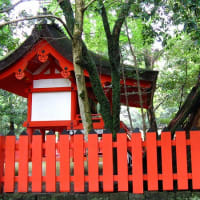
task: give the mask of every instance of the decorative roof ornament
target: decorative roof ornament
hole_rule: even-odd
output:
[[[24,78],[25,74],[21,69],[17,69],[19,70],[15,73],[15,76],[18,80],[22,80]]]
[[[43,63],[47,61],[48,59],[48,52],[44,49],[42,49],[38,51],[38,60]]]
[[[69,68],[65,67],[63,71],[62,70],[61,75],[65,78],[69,78],[71,74],[69,71],[66,70]]]

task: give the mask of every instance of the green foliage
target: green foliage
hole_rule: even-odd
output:
[[[173,38],[168,41],[165,53],[164,52],[163,63],[164,65],[161,67],[157,84],[157,89],[155,95],[155,102],[158,106],[162,101],[162,104],[157,111],[157,118],[159,123],[167,125],[168,123],[174,116],[180,107],[183,103],[187,95],[190,91],[192,87],[196,84],[200,70],[200,51],[198,47],[188,34],[182,34],[177,37]]]
[[[11,4],[10,0],[0,0],[0,10],[2,10],[10,6]]]
[[[84,25],[83,30],[84,30],[83,34],[83,38],[86,44],[91,51],[92,49],[92,51],[102,55],[107,56],[108,51],[107,50],[107,43],[105,33],[103,29],[103,24],[101,18],[101,16],[96,12],[92,13],[88,11],[86,11],[84,21]]]
[[[22,125],[26,118],[27,112],[27,106],[26,99],[8,92],[3,90],[0,90],[0,114],[1,112],[0,119],[0,133],[5,135],[6,134],[9,132],[10,126],[10,122],[14,122],[15,126],[14,127],[17,134],[21,133],[21,132],[23,129]]]
[[[22,127],[23,122],[26,118],[26,100],[22,98],[8,92],[1,90],[0,91],[0,133],[6,135],[9,131],[11,122],[14,122],[16,132],[20,133],[21,132],[23,128]],[[19,44],[19,38],[15,38],[14,35],[14,28],[12,25],[8,25],[3,27],[0,29],[0,59],[7,54],[12,51],[16,49],[16,48]],[[0,0],[0,10],[2,10],[11,6],[11,4],[10,0],[4,0],[2,1]],[[9,13],[0,13],[0,20],[8,20],[9,16]]]
[[[62,11],[59,6],[57,0],[52,0],[50,4],[47,5],[48,12],[51,13],[52,13],[56,16],[62,16],[63,12],[62,14]]]
[[[200,14],[200,2],[197,0],[168,0],[166,6],[165,4],[166,8],[165,10],[168,12],[171,12],[172,16],[172,20],[174,24],[178,25],[180,24],[184,25],[184,32],[185,30],[188,34],[189,33],[193,40],[200,44],[200,24],[199,20]]]
[[[13,29],[12,25],[8,25],[1,28],[0,29],[0,58],[7,53],[15,49],[18,44],[19,40],[19,39],[14,38],[13,35],[14,27]],[[5,9],[11,6],[11,4],[10,0],[0,0],[0,11]],[[0,19],[1,21],[5,21],[9,20],[9,13],[2,13],[0,12]]]
[[[1,59],[1,56],[5,55],[5,53],[7,53],[15,49],[18,45],[18,43],[19,39],[14,39],[13,36],[12,30],[9,26],[5,26],[0,29],[0,57]]]
[[[137,108],[130,108],[131,119],[133,127],[136,128],[140,128],[138,129],[143,130],[142,117],[141,113],[141,109]],[[127,113],[127,109],[126,106],[122,106],[121,109],[121,119],[125,124],[126,126],[130,128],[130,120]],[[149,128],[147,116],[146,115],[145,122],[147,126],[147,128]]]

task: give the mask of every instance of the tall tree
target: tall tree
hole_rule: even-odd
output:
[[[14,27],[10,25],[6,25],[8,26],[1,27],[0,30],[0,58],[9,52],[15,49],[19,42],[19,39],[13,37]],[[0,1],[0,20],[9,20],[9,14],[10,16],[9,9],[5,9],[11,7],[11,4],[10,0],[5,0],[7,1]]]
[[[1,90],[0,91],[0,114],[1,112],[0,119],[0,129],[1,133],[6,134],[11,130],[17,130],[20,132],[22,129],[22,124],[26,116],[26,100],[22,98],[8,92]],[[1,27],[0,30],[0,59],[4,57],[7,53],[14,50],[19,44],[19,39],[15,37],[14,38],[14,33],[15,27],[12,25],[6,25],[8,26]],[[9,20],[11,8],[13,8],[12,4],[11,4],[10,0],[3,0],[5,1],[0,1],[0,19],[1,21],[5,20]]]
[[[72,30],[72,35],[73,59],[74,68],[77,86],[78,94],[79,106],[83,123],[84,128],[86,135],[92,128],[92,124],[91,113],[89,103],[86,86],[84,74],[82,66],[80,66],[80,61],[82,57],[82,42],[81,38],[83,30],[83,20],[84,8],[84,4],[83,0],[76,0],[75,3],[75,19],[71,22],[70,26]]]
[[[190,91],[192,87],[196,84],[199,72],[200,72],[200,65],[199,49],[197,44],[191,38],[188,34],[183,33],[178,36],[173,38],[168,41],[165,51],[163,55],[163,65],[160,69],[160,78],[158,79],[157,88],[155,99],[158,106],[161,105],[157,110],[158,118],[158,124],[168,124],[169,122],[174,116],[179,109],[180,109],[184,102],[186,97]]]
[[[109,102],[105,94],[101,85],[96,66],[94,61],[87,49],[86,45],[82,42],[82,56],[78,64],[83,67],[88,71],[92,85],[94,93],[97,99],[100,104],[100,111],[103,117],[105,124],[106,128],[110,129],[113,133],[115,138],[115,133],[119,130],[120,120],[119,116],[120,112],[120,60],[119,41],[120,33],[122,25],[129,12],[133,0],[129,0],[128,2],[122,3],[121,8],[119,12],[118,17],[113,27],[112,32],[111,30],[107,15],[106,9],[103,1],[99,0],[99,11],[102,17],[104,28],[106,35],[107,41],[110,66],[112,81],[112,109]],[[73,27],[74,21],[72,6],[69,0],[65,0],[59,3],[63,11],[68,27]]]
[[[20,133],[23,129],[22,125],[25,119],[26,119],[27,111],[27,104],[26,99],[23,98],[19,96],[13,94],[6,91],[0,90],[0,133],[5,135],[6,134],[11,130],[15,130],[18,133]]]
[[[83,72],[83,68],[87,70],[89,74],[90,79],[93,89],[95,95],[100,105],[100,111],[105,123],[105,127],[111,130],[114,134],[119,130],[120,120],[119,116],[120,112],[120,56],[119,45],[122,26],[129,13],[131,8],[131,17],[136,18],[134,17],[143,16],[139,13],[146,13],[144,3],[140,2],[136,2],[133,0],[126,0],[121,2],[111,1],[104,1],[100,0],[96,1],[95,0],[87,1],[77,1],[73,2],[69,0],[64,0],[60,1],[56,1],[62,10],[65,17],[66,23],[59,17],[54,15],[50,13],[46,13],[40,16],[28,17],[24,18],[30,20],[38,18],[48,18],[55,19],[62,23],[63,26],[66,30],[71,38],[73,42],[74,62],[74,66],[78,69],[76,72],[77,77],[76,79],[82,83],[81,86],[84,86],[83,79],[81,75]],[[97,70],[94,60],[83,41],[82,36],[83,22],[84,12],[95,2],[95,11],[98,11],[102,19],[102,23],[104,28],[104,32],[107,42],[107,50],[110,63],[110,68],[112,80],[111,82],[112,90],[112,102],[111,104],[104,93]],[[88,104],[85,104],[85,97],[87,100],[85,93],[86,90],[82,88],[82,92],[79,93],[79,100],[84,100],[83,106]],[[88,109],[85,107],[81,113],[88,113],[88,117],[90,115]],[[1,28],[4,25],[12,23],[10,22],[5,22],[0,25]],[[24,20],[24,19],[18,19],[13,22],[18,22]],[[84,125],[85,129],[90,126],[88,122],[88,125]],[[87,121],[87,117],[85,117],[85,121]],[[81,118],[84,120],[84,117]]]

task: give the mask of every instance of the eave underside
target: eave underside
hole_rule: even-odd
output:
[[[45,40],[41,39],[43,40],[39,41],[32,46],[32,49],[28,48],[28,53],[23,52],[21,59],[18,54],[18,60],[11,65],[5,68],[3,67],[0,73],[0,88],[16,94],[24,97],[28,97],[29,88],[33,79],[34,72],[43,64],[38,60],[37,53],[41,48],[46,47],[47,51],[50,52],[49,57],[47,61],[49,65],[55,65],[62,70],[67,66],[68,70],[72,72],[74,78],[73,66],[72,62],[64,57],[53,47]],[[151,103],[152,96],[154,92],[152,88],[155,84],[157,76],[157,73],[151,72],[153,73],[145,72],[140,76],[148,80],[140,80],[141,87],[142,91],[142,102],[139,101],[138,88],[136,79],[130,78],[130,74],[131,73],[127,74],[126,85],[128,86],[127,91],[127,95],[124,89],[124,82],[122,79],[120,83],[121,85],[121,102],[123,105],[127,105],[127,101],[129,106],[134,107],[141,107],[141,102],[144,108],[148,108]],[[102,74],[102,71],[99,71],[102,85],[104,88],[105,93],[111,103],[112,95],[112,88],[107,87],[111,82],[111,78],[107,70],[105,74]],[[93,94],[90,83],[88,78],[88,74],[85,70],[85,76],[87,80],[86,84],[90,85],[88,88],[88,93],[92,100],[96,101],[95,95]],[[16,71],[23,66],[23,70],[26,76],[21,80],[17,80],[15,76]],[[21,50],[17,49],[18,53]],[[19,48],[23,48],[23,46]],[[147,75],[150,74],[151,76]],[[100,68],[103,69],[103,67]]]

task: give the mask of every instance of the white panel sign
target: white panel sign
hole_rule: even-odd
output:
[[[32,121],[48,121],[67,120],[71,120],[71,92],[46,92],[44,93],[32,93]]]
[[[58,79],[47,79],[33,80],[33,88],[47,88],[62,87],[71,87],[71,81],[68,79],[60,78],[56,78]]]

